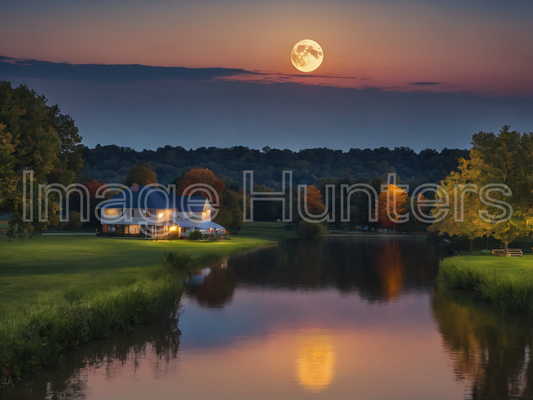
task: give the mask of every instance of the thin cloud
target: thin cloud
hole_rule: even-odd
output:
[[[239,69],[217,68],[158,67],[133,64],[129,65],[81,64],[57,63],[30,59],[26,60],[0,56],[0,78],[5,77],[21,79],[33,78],[38,79],[51,79],[102,82],[129,82],[163,80],[178,80],[195,81],[210,80],[244,74],[256,74],[255,72]]]
[[[294,78],[301,78],[307,80],[320,79],[333,80],[337,79],[354,80],[363,80],[367,79],[348,76],[342,76],[315,74],[287,74],[265,71],[223,68],[195,68],[150,66],[134,64],[82,64],[60,63],[30,59],[22,59],[12,58],[0,55],[0,79],[10,78],[15,79],[46,79],[121,83],[143,81],[168,80],[204,81],[213,80],[241,79],[247,77],[259,81],[274,82],[290,81]]]
[[[427,81],[428,82],[422,81],[424,82],[416,82],[410,83],[410,85],[427,86],[435,85],[439,85],[443,84],[441,82],[437,82]]]
[[[340,79],[347,79],[360,80],[364,80],[367,78],[361,78],[344,76],[328,75],[308,74],[279,74],[279,73],[276,75],[281,75],[290,77],[309,78],[319,78]]]
[[[51,62],[32,59],[18,59],[0,55],[0,80],[16,80],[39,79],[90,82],[125,83],[136,82],[177,80],[182,81],[238,81],[261,84],[280,83],[294,83],[341,88],[375,89],[386,91],[408,91],[413,92],[432,90],[431,87],[453,91],[458,89],[442,82],[424,81],[410,83],[403,86],[383,86],[368,84],[371,80],[366,77],[360,77],[324,74],[314,74],[282,73],[269,71],[221,68],[195,68],[150,66],[134,64],[116,64],[112,65],[102,64],[76,64]]]

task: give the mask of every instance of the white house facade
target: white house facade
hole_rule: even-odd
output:
[[[198,230],[209,233],[223,233],[225,228],[211,221],[212,213],[215,209],[211,205],[207,199],[199,196],[177,196],[160,188],[149,186],[139,186],[134,184],[130,188],[119,193],[112,198],[101,203],[97,207],[100,212],[101,225],[98,231],[99,236],[153,237],[160,238],[185,238],[192,230]]]

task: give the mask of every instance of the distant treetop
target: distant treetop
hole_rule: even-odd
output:
[[[167,146],[152,150],[137,151],[130,148],[113,145],[103,146],[97,145],[94,149],[84,148],[85,165],[84,169],[85,177],[108,183],[123,183],[131,166],[149,163],[157,175],[158,182],[164,184],[171,183],[192,169],[206,168],[212,171],[228,187],[233,181],[242,186],[242,170],[254,170],[254,184],[275,188],[280,188],[281,177],[283,169],[293,169],[294,184],[311,184],[322,178],[341,178],[350,177],[357,180],[370,181],[378,176],[385,179],[388,173],[395,172],[401,177],[402,182],[416,185],[427,182],[438,182],[446,177],[451,170],[456,170],[459,157],[468,158],[469,150],[455,149],[444,149],[440,152],[432,149],[427,149],[417,152],[406,147],[366,149],[354,148],[346,151],[323,148],[305,149],[298,151],[271,148],[266,145],[262,150],[239,146],[226,148],[206,147],[188,150],[180,146]]]

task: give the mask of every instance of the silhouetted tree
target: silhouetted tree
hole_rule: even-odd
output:
[[[48,106],[46,98],[23,85],[12,89],[10,82],[2,81],[0,85],[0,214],[12,213],[8,234],[11,238],[15,236],[22,238],[34,231],[44,229],[48,223],[44,222],[22,222],[22,175],[24,170],[33,170],[34,185],[57,183],[67,185],[73,182],[83,165],[79,144],[82,140],[71,116],[61,114],[58,105]],[[53,194],[49,196],[49,215],[54,216],[59,207],[57,195]],[[30,211],[37,220],[38,207],[33,207]],[[37,191],[34,191],[34,204],[37,204]]]

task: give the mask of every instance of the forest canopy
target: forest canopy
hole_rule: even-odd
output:
[[[160,184],[169,184],[193,168],[206,168],[211,171],[228,186],[232,181],[242,185],[242,170],[254,170],[254,185],[264,185],[270,188],[279,189],[283,169],[292,169],[294,184],[312,184],[322,178],[341,178],[350,177],[359,181],[370,181],[378,177],[385,179],[388,173],[397,173],[403,182],[414,186],[428,182],[437,183],[458,167],[458,158],[468,158],[469,150],[453,149],[444,149],[440,152],[428,149],[417,152],[405,147],[391,149],[384,147],[373,149],[362,149],[354,148],[346,152],[324,148],[308,149],[299,151],[272,149],[266,147],[262,150],[239,146],[227,148],[207,147],[187,150],[182,147],[169,145],[153,150],[137,151],[131,148],[112,145],[102,146],[98,145],[92,149],[85,147],[83,152],[85,161],[83,172],[85,177],[108,183],[123,183],[131,166],[149,163],[157,174],[157,179]]]

